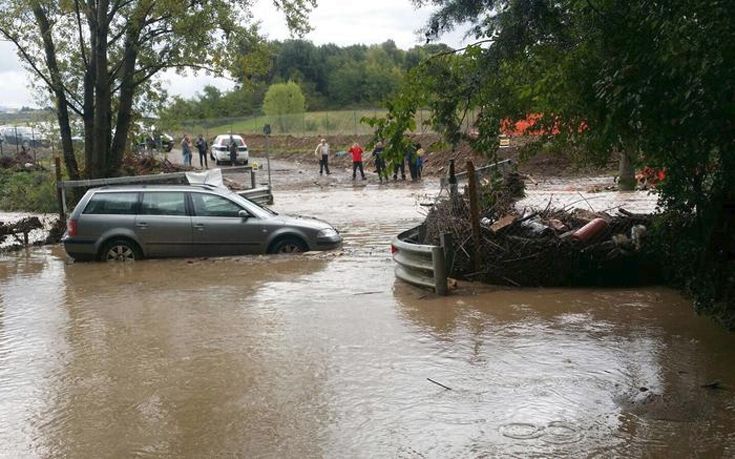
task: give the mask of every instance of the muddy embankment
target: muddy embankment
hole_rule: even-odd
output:
[[[567,157],[546,153],[542,153],[526,158],[522,153],[523,139],[512,139],[510,148],[498,149],[498,160],[511,159],[518,163],[522,172],[540,177],[550,176],[557,177],[564,176],[614,174],[614,164],[604,168],[582,167],[574,163]],[[467,161],[471,160],[477,165],[485,164],[488,160],[488,155],[473,150],[469,144],[463,141],[454,152],[449,145],[440,143],[441,137],[435,134],[418,134],[413,137],[427,150],[423,172],[427,175],[441,175],[446,173],[446,167],[450,159],[455,160],[459,170],[463,170]],[[321,137],[296,137],[287,135],[270,137],[270,151],[279,159],[309,163],[315,161],[314,150]],[[357,142],[364,147],[371,144],[372,136],[367,135],[355,136],[333,135],[324,137],[330,143],[332,154],[346,151],[353,142]],[[246,141],[253,155],[260,156],[266,149],[266,140],[264,135],[247,135]],[[351,161],[348,155],[333,157],[329,160],[338,167],[348,167]],[[370,152],[364,156],[367,167],[372,167],[373,161]]]

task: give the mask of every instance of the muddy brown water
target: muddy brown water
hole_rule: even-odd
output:
[[[420,221],[423,196],[433,190],[417,186],[355,186],[324,187],[276,194],[277,210],[321,216],[336,225],[345,237],[344,250],[293,257],[247,257],[200,260],[151,260],[127,264],[68,264],[60,247],[40,248],[0,257],[0,457],[13,457],[496,457],[582,456],[587,457],[734,457],[735,449],[735,337],[693,313],[691,303],[670,289],[602,290],[510,289],[465,285],[444,299],[395,281],[388,246],[391,235]],[[700,387],[717,381],[716,389]]]

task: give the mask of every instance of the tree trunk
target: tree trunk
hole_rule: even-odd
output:
[[[33,5],[33,12],[37,22],[41,33],[46,57],[46,63],[49,70],[51,82],[53,86],[50,90],[56,101],[57,115],[59,124],[63,156],[67,172],[72,180],[79,180],[79,171],[78,166],[74,152],[69,118],[68,103],[61,79],[58,64],[56,57],[56,50],[51,33],[51,27],[47,17],[41,6],[37,3]]]
[[[634,190],[636,185],[635,170],[632,159],[632,155],[628,149],[625,149],[620,152],[620,157],[618,179],[619,190],[628,191]]]
[[[94,79],[96,64],[96,60],[92,52],[88,64],[85,70],[84,83],[83,108],[83,118],[85,158],[85,176],[90,177],[89,171],[94,161],[93,157],[94,149],[94,134],[93,130],[94,122]],[[94,45],[90,46],[93,50]]]
[[[110,80],[108,68],[108,58],[107,54],[109,25],[107,21],[108,1],[100,0],[97,6],[95,22],[95,29],[96,43],[92,50],[95,59],[94,78],[94,87],[95,91],[94,98],[94,112],[92,129],[93,135],[92,142],[92,163],[87,165],[87,177],[92,178],[104,177],[109,174],[109,153],[111,134],[111,114],[112,106]]]
[[[118,110],[116,124],[116,128],[111,148],[110,169],[117,171],[120,167],[127,143],[129,129],[132,119],[132,107],[134,98],[135,84],[134,79],[137,54],[137,33],[130,33],[126,39],[124,58],[124,62],[121,75],[121,85]]]

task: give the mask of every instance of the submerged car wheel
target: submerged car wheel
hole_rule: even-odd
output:
[[[275,243],[271,249],[271,253],[277,254],[300,253],[307,251],[307,247],[305,243],[299,239],[294,237],[289,237],[280,240]]]
[[[137,245],[130,241],[123,239],[116,239],[107,243],[102,251],[101,260],[108,262],[125,262],[134,261],[140,259],[141,255],[137,246]]]

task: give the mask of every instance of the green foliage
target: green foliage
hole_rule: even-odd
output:
[[[215,103],[205,93],[186,100],[177,98],[159,113],[161,118],[169,121],[243,116],[254,115],[261,108],[266,89],[272,84],[293,81],[299,84],[305,96],[307,106],[313,110],[336,109],[379,106],[397,91],[405,73],[434,52],[449,50],[445,45],[417,46],[406,51],[397,48],[392,40],[373,46],[356,45],[341,47],[332,44],[317,46],[307,40],[292,40],[268,42],[260,42],[249,36],[244,36],[237,48],[242,56],[231,69],[241,84],[235,90],[220,95],[222,100]]]
[[[26,171],[0,170],[0,209],[7,211],[16,211],[40,213],[50,213],[59,211],[56,196],[55,180],[52,173],[44,171]]]
[[[287,83],[279,83],[270,86],[265,95],[263,106],[263,110],[266,115],[278,123],[282,132],[288,132],[293,118],[287,115],[301,114],[305,112],[305,98],[298,84],[294,82],[290,81]]]
[[[360,121],[374,128],[374,134],[373,145],[381,140],[384,144],[383,157],[386,161],[389,172],[393,171],[403,160],[406,153],[410,151],[413,146],[411,139],[407,136],[408,132],[415,130],[416,126],[416,112],[418,108],[418,101],[414,94],[414,89],[409,79],[398,95],[394,99],[387,103],[388,113],[385,117],[363,117]]]

